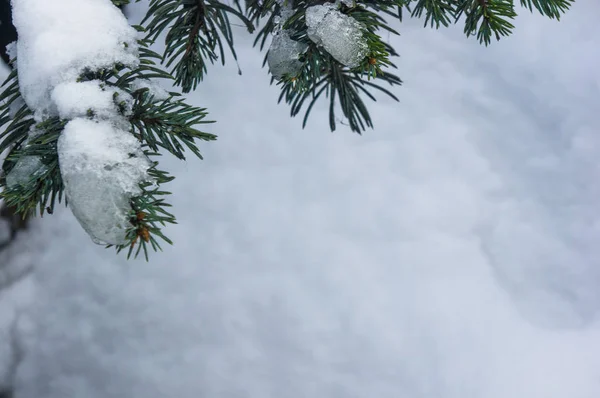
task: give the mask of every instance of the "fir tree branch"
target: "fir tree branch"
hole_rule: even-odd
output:
[[[352,131],[360,134],[367,128],[373,128],[373,122],[362,98],[363,94],[375,101],[371,90],[379,90],[397,101],[396,96],[379,84],[384,82],[393,86],[402,84],[401,79],[381,68],[395,68],[389,57],[397,54],[393,48],[382,40],[378,30],[385,30],[395,35],[399,34],[387,24],[386,20],[374,11],[391,10],[397,3],[379,3],[374,1],[366,4],[353,7],[342,6],[341,11],[363,24],[364,28],[363,34],[368,43],[369,53],[360,66],[352,70],[342,65],[308,38],[304,12],[307,4],[304,0],[293,4],[299,8],[284,24],[283,28],[293,32],[290,37],[309,46],[302,58],[303,66],[298,76],[286,76],[279,84],[282,90],[278,102],[284,101],[292,106],[290,112],[292,117],[298,115],[306,102],[310,99],[303,120],[303,129],[306,125],[309,115],[319,97],[324,93],[329,100],[329,126],[333,132],[336,128],[336,113],[339,106]],[[275,28],[274,18],[277,14],[274,12],[257,36],[254,44],[263,47],[266,39]],[[280,7],[278,3],[274,8],[280,13]],[[268,53],[262,65],[266,63]]]
[[[162,233],[162,228],[168,224],[177,224],[175,216],[165,209],[172,206],[162,198],[172,193],[159,190],[159,186],[172,181],[174,177],[169,176],[167,172],[159,170],[155,167],[159,164],[155,161],[149,171],[149,174],[156,183],[145,183],[141,184],[142,194],[132,199],[131,204],[130,221],[131,225],[126,232],[126,238],[128,243],[121,245],[107,245],[107,248],[115,247],[118,254],[124,250],[128,250],[127,258],[129,259],[133,256],[135,259],[143,250],[146,261],[149,259],[149,246],[155,251],[162,250],[157,237],[171,245],[174,243]],[[145,154],[150,157],[160,155],[157,153],[153,153],[146,150]]]
[[[499,41],[503,36],[509,36],[514,28],[510,21],[517,16],[513,0],[396,0],[398,7],[398,17],[402,20],[402,8],[406,8],[412,17],[420,18],[425,14],[425,21],[424,26],[430,25],[432,27],[449,26],[452,19],[457,24],[464,14],[465,18],[464,33],[468,36],[476,36],[481,44],[489,45],[493,36]],[[520,4],[531,11],[535,8],[542,15],[559,20],[561,15],[568,11],[574,0],[520,0]]]
[[[182,88],[185,93],[195,89],[202,80],[207,71],[207,62],[214,63],[220,56],[223,65],[225,61],[224,40],[231,52],[234,59],[238,60],[234,47],[233,36],[229,20],[229,14],[234,15],[242,21],[250,32],[254,31],[254,26],[241,11],[215,0],[150,0],[150,6],[147,14],[142,23],[147,28],[147,38],[153,43],[163,31],[167,31],[165,42],[166,48],[164,53],[165,63],[167,67],[173,66],[172,73],[175,77],[174,83]]]
[[[52,213],[55,205],[63,200],[64,188],[59,165],[57,142],[65,126],[69,121],[54,117],[45,118],[41,123],[36,123],[31,112],[21,99],[17,72],[15,69],[3,84],[4,90],[0,96],[0,127],[6,126],[0,136],[0,152],[9,151],[3,164],[0,179],[1,197],[21,215],[36,214]],[[84,70],[77,81],[100,81],[105,89],[116,88],[133,97],[133,103],[128,103],[115,92],[113,99],[121,113],[130,123],[130,132],[140,140],[144,154],[148,157],[159,157],[158,149],[164,149],[181,159],[185,159],[184,152],[186,148],[202,159],[196,140],[211,141],[216,139],[215,135],[202,132],[197,129],[198,125],[213,122],[205,120],[207,113],[205,109],[190,106],[176,93],[165,93],[159,98],[148,88],[136,84],[139,80],[162,79],[173,81],[173,76],[156,66],[162,57],[148,48],[149,40],[140,40],[140,65],[134,68],[117,63],[112,69]],[[172,243],[161,230],[168,223],[176,223],[175,217],[165,209],[171,206],[164,199],[171,193],[160,189],[162,185],[173,180],[167,173],[158,169],[158,162],[154,161],[148,171],[150,180],[140,183],[141,194],[131,199],[131,226],[126,230],[127,244],[116,246],[118,252],[129,247],[128,257],[139,255],[143,251],[147,260],[149,249],[162,250],[158,240]],[[7,187],[7,178],[21,159],[38,158],[43,166],[39,171],[29,176],[28,180]],[[91,112],[87,116],[94,119],[95,114]],[[15,105],[23,103],[16,111]]]
[[[411,13],[411,17],[421,18],[424,12],[425,14],[424,28],[429,24],[432,27],[438,28],[442,25],[447,28],[452,21],[453,17],[456,13],[456,6],[457,0],[417,0],[417,1],[412,10],[410,10],[410,1],[406,2],[406,5]]]
[[[34,214],[36,207],[39,207],[39,214],[43,215],[46,211],[52,214],[57,197],[59,202],[61,201],[63,188],[58,165],[58,159],[56,149],[56,142],[64,126],[63,122],[56,118],[51,118],[41,123],[36,124],[31,111],[23,101],[19,109],[11,116],[11,106],[22,98],[19,90],[17,69],[14,69],[6,80],[3,86],[8,86],[0,96],[0,101],[4,101],[0,107],[0,127],[7,124],[4,131],[0,135],[0,153],[9,150],[2,166],[2,173],[0,177],[0,187],[4,187],[0,197],[19,214],[24,217]],[[6,177],[12,170],[20,159],[27,156],[40,158],[46,169],[40,173],[34,174],[26,184],[10,187],[6,187]],[[26,145],[24,144],[33,128],[41,133]]]
[[[64,188],[59,167],[56,145],[65,123],[57,118],[51,118],[37,125],[36,128],[43,133],[26,145],[17,144],[9,153],[3,165],[3,174],[0,180],[0,184],[4,189],[0,196],[8,205],[16,209],[16,212],[24,217],[38,214],[42,217],[46,212],[52,214],[56,204],[62,202]],[[12,170],[19,160],[27,157],[36,157],[40,159],[44,167],[40,172],[33,174],[27,183],[10,187],[6,185],[6,177]]]
[[[516,17],[514,0],[359,0],[357,4],[338,3],[340,12],[362,24],[362,33],[368,49],[359,65],[349,69],[308,38],[305,14],[307,7],[333,2],[325,0],[298,0],[293,2],[293,13],[281,27],[275,20],[284,4],[277,0],[247,0],[243,11],[239,0],[233,0],[232,5],[216,0],[150,0],[148,13],[138,30],[146,35],[139,43],[140,65],[132,68],[119,64],[107,69],[84,70],[79,77],[79,82],[100,82],[101,89],[111,90],[120,122],[129,122],[129,132],[139,140],[142,152],[146,157],[154,159],[165,150],[180,159],[185,159],[186,149],[202,159],[197,141],[213,141],[217,136],[198,130],[199,125],[208,123],[206,109],[188,105],[178,93],[158,92],[139,82],[164,79],[188,92],[196,88],[207,72],[207,65],[220,59],[224,63],[226,46],[237,61],[230,19],[234,15],[252,32],[255,25],[263,24],[253,44],[262,50],[269,37],[279,28],[287,30],[291,39],[306,44],[307,49],[299,60],[303,66],[297,74],[282,76],[280,100],[289,104],[291,116],[296,116],[304,109],[303,128],[316,103],[324,93],[329,107],[329,124],[332,131],[336,130],[336,112],[341,111],[351,130],[359,134],[374,124],[362,98],[376,100],[374,92],[379,91],[397,101],[397,97],[382,84],[393,86],[403,83],[399,77],[388,71],[395,66],[389,58],[399,54],[381,38],[381,31],[398,34],[385,20],[384,15],[402,20],[404,9],[413,17],[424,18],[424,25],[437,28],[464,20],[464,34],[473,36],[486,45],[512,33],[514,27],[510,21]],[[17,71],[13,70],[4,84],[0,98],[0,153],[6,153],[0,176],[1,198],[22,215],[52,213],[57,202],[61,203],[65,189],[60,171],[57,143],[68,121],[54,116],[34,116],[23,100],[19,88]],[[169,223],[176,223],[175,216],[169,212],[166,197],[171,193],[161,189],[174,178],[158,168],[159,162],[152,160],[147,179],[140,183],[140,194],[130,199],[129,226],[126,230],[126,243],[115,246],[118,252],[128,249],[128,258],[142,253],[148,259],[150,249],[161,250],[160,240],[173,244],[161,229]],[[556,20],[571,7],[575,0],[520,0],[521,6]],[[16,183],[7,184],[8,176],[27,159],[39,160],[40,168],[24,179],[22,172]],[[149,49],[162,33],[166,33],[166,49],[162,56]],[[120,7],[130,4],[132,0],[111,0],[114,5]],[[87,118],[95,119],[94,111],[90,108]],[[163,70],[160,63],[171,69],[171,73]]]
[[[540,14],[548,17],[552,19],[560,20],[560,16],[570,9],[570,5],[574,4],[575,0],[520,0],[521,5],[527,8],[531,11],[534,8],[538,10]]]
[[[130,119],[133,134],[144,143],[153,151],[157,152],[159,147],[165,149],[180,159],[185,160],[184,151],[184,145],[194,153],[198,158],[203,159],[194,140],[215,141],[217,136],[199,131],[194,127],[200,124],[213,123],[215,122],[203,120],[207,114],[205,109],[189,106],[181,99],[177,99],[173,92],[168,99],[157,101],[147,89],[134,92],[135,103],[133,107],[134,111]]]
[[[464,33],[468,36],[475,35],[481,44],[489,45],[491,42],[492,34],[498,41],[503,36],[507,36],[512,33],[514,26],[508,21],[515,18],[517,14],[514,9],[513,0],[460,0],[454,16],[457,21],[463,14],[466,16],[465,21]]]
[[[280,4],[275,0],[246,0],[246,15],[250,21],[257,25],[259,24],[262,19],[268,15],[278,12],[278,8],[280,8]]]
[[[397,97],[379,84],[364,79],[361,72],[352,71],[341,65],[327,54],[323,54],[315,45],[307,51],[305,63],[299,77],[285,79],[278,83],[283,88],[278,102],[284,101],[291,105],[290,115],[294,117],[300,113],[307,100],[310,100],[303,119],[303,129],[306,125],[310,113],[320,96],[324,93],[326,98],[329,98],[329,125],[332,132],[336,130],[336,104],[338,104],[352,131],[360,134],[368,127],[373,127],[373,123],[360,94],[364,94],[372,100],[377,100],[368,88],[380,91],[397,101]],[[382,72],[375,77],[374,81],[381,81],[392,85],[399,85],[403,82],[395,75],[386,72]]]

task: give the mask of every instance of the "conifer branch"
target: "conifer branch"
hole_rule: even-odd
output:
[[[0,127],[6,126],[0,135],[0,153],[8,149],[8,154],[3,164],[0,178],[1,198],[21,215],[53,213],[55,205],[63,201],[64,188],[59,165],[57,141],[68,121],[53,116],[38,123],[33,119],[32,112],[22,100],[18,82],[18,75],[16,67],[3,84],[4,90],[0,96]],[[196,130],[198,125],[213,122],[205,120],[207,113],[205,109],[189,106],[176,92],[166,92],[165,97],[157,98],[148,87],[138,87],[135,82],[162,79],[173,80],[173,76],[156,66],[162,57],[148,48],[149,40],[140,40],[140,63],[138,67],[132,68],[117,63],[112,69],[84,70],[79,78],[78,82],[101,81],[105,88],[116,87],[135,98],[133,104],[128,105],[117,95],[113,96],[115,103],[128,119],[131,126],[130,132],[141,141],[145,157],[153,158],[160,155],[158,149],[164,149],[180,159],[185,159],[184,153],[186,148],[202,159],[196,140],[209,141],[215,140],[217,136]],[[147,260],[149,249],[161,250],[159,239],[171,244],[171,240],[163,234],[162,227],[169,223],[176,223],[175,216],[165,209],[171,206],[163,199],[171,193],[159,188],[174,179],[158,167],[158,162],[153,161],[148,173],[150,180],[140,184],[141,194],[131,199],[131,224],[126,233],[128,243],[115,246],[118,252],[128,248],[128,257],[139,255],[143,251]],[[38,158],[43,166],[26,180],[12,186],[7,183],[7,178],[21,159]],[[15,111],[15,104],[23,104]],[[94,118],[93,111],[87,117]]]
[[[324,94],[329,111],[329,127],[334,132],[340,110],[351,130],[360,134],[374,125],[363,97],[376,101],[375,93],[380,92],[397,101],[398,97],[388,88],[402,84],[401,79],[390,71],[396,67],[390,58],[399,55],[392,46],[382,39],[382,32],[398,35],[385,18],[402,20],[406,10],[412,18],[424,18],[424,26],[439,28],[455,23],[464,23],[464,33],[487,45],[513,33],[512,21],[517,15],[514,0],[378,0],[336,1],[334,14],[338,21],[351,21],[355,34],[352,38],[363,46],[353,54],[352,62],[340,62],[341,57],[308,32],[306,13],[308,8],[335,2],[324,0],[247,0],[244,7],[236,0],[228,4],[218,0],[149,0],[149,8],[141,26],[134,27],[145,36],[139,43],[139,66],[116,64],[111,67],[81,70],[77,83],[96,83],[98,92],[112,92],[111,114],[139,143],[135,154],[124,153],[131,158],[146,156],[149,168],[134,197],[126,197],[124,213],[126,217],[125,243],[115,238],[117,252],[127,250],[129,259],[143,253],[148,260],[150,250],[161,250],[160,242],[173,243],[163,232],[165,225],[177,222],[166,200],[169,193],[161,187],[175,178],[159,168],[157,158],[165,151],[180,159],[185,159],[186,150],[201,158],[199,142],[215,141],[216,136],[199,129],[208,122],[206,109],[189,105],[179,93],[156,89],[156,79],[181,87],[183,92],[194,90],[206,75],[208,65],[220,59],[225,64],[225,46],[237,61],[230,17],[239,18],[250,33],[259,25],[253,45],[263,50],[269,39],[283,31],[292,44],[300,48],[293,68],[272,78],[281,89],[279,101],[288,103],[292,117],[304,112],[302,127],[306,126],[310,113]],[[71,121],[55,115],[34,114],[24,101],[20,91],[17,71],[15,67],[1,88],[0,99],[0,154],[6,154],[0,173],[0,198],[22,215],[53,213],[56,203],[68,204],[65,192],[69,193],[68,177],[62,178],[57,144]],[[519,0],[522,7],[558,21],[575,0]],[[162,55],[149,49],[164,33],[166,48]],[[113,5],[120,7],[130,4],[132,0],[111,0]],[[95,110],[90,108],[87,114],[88,120],[96,120]],[[263,64],[267,63],[272,51],[267,49]],[[286,21],[279,20],[285,11]]]
[[[233,58],[237,60],[229,18],[229,14],[233,15],[242,21],[250,32],[254,31],[254,26],[240,10],[215,0],[150,0],[150,6],[142,24],[147,28],[147,39],[154,42],[162,32],[167,31],[165,42],[166,48],[164,53],[165,63],[167,67],[173,66],[172,73],[175,77],[174,83],[182,87],[182,91],[186,93],[194,90],[203,79],[207,71],[207,61],[212,64],[220,58],[223,64],[225,63],[224,41],[231,51]]]
[[[329,100],[329,127],[333,132],[336,128],[336,115],[338,104],[352,131],[360,134],[367,128],[373,128],[373,122],[362,98],[364,94],[372,100],[376,100],[372,90],[380,91],[394,99],[399,100],[390,91],[382,87],[380,83],[386,83],[392,86],[402,84],[401,78],[381,68],[395,68],[389,57],[397,54],[394,49],[382,40],[378,30],[384,30],[397,35],[396,31],[390,27],[384,18],[377,14],[375,10],[389,10],[393,5],[374,2],[349,7],[344,5],[340,10],[363,24],[364,28],[363,34],[368,44],[369,52],[358,68],[350,69],[342,65],[308,38],[304,10],[308,4],[304,0],[294,3],[294,9],[298,11],[286,21],[283,27],[293,32],[292,39],[308,45],[308,49],[302,57],[303,65],[297,76],[288,76],[278,83],[282,89],[278,102],[284,101],[291,105],[290,113],[293,118],[300,112],[306,102],[310,99],[304,115],[302,127],[306,126],[310,113],[320,96],[324,93]],[[259,42],[262,50],[267,37],[277,28],[274,21],[276,12],[280,12],[281,6],[277,4],[273,13],[255,39],[255,47]],[[258,15],[258,11],[254,10],[248,15]],[[276,81],[272,78],[271,83]]]

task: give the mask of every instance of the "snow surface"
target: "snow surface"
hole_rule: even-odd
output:
[[[268,85],[269,75],[259,68],[262,58],[243,36],[237,42],[243,77],[236,78],[237,67],[214,68],[194,98],[196,104],[209,107],[219,141],[202,147],[205,161],[162,160],[176,176],[172,203],[181,223],[166,230],[176,245],[153,257],[150,263],[127,261],[91,243],[68,210],[42,220],[27,238],[28,248],[10,261],[20,264],[25,256],[37,267],[34,276],[27,280],[36,296],[28,317],[37,325],[23,340],[28,351],[16,378],[16,398],[196,397],[469,398],[597,398],[600,394],[599,208],[600,186],[598,120],[600,81],[597,73],[598,3],[579,1],[559,23],[523,14],[513,37],[486,48],[462,37],[462,29],[424,30],[421,21],[407,21],[393,44],[401,51],[400,68],[406,86],[397,90],[401,104],[382,99],[370,107],[377,129],[360,137],[343,131],[327,133],[327,107],[315,108],[305,132],[284,106],[276,106],[277,87]],[[0,314],[6,314],[11,304],[1,296]]]

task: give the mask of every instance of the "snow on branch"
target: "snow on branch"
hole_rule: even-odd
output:
[[[57,117],[67,121],[58,142],[58,158],[67,197],[74,214],[85,229],[97,243],[120,245],[127,242],[126,234],[131,207],[129,203],[130,198],[141,193],[139,184],[149,179],[147,172],[151,165],[134,136],[128,133],[129,125],[127,118],[131,109],[121,109],[115,99],[131,104],[134,99],[122,90],[105,85],[101,80],[82,81],[81,77],[84,72],[111,69],[118,64],[135,68],[139,64],[137,34],[120,11],[109,0],[13,0],[14,22],[19,35],[17,46],[17,68],[21,93],[38,123],[49,117]]]
[[[51,213],[56,201],[60,202],[64,194],[73,213],[94,242],[116,247],[118,252],[128,247],[130,256],[137,243],[136,256],[143,249],[147,259],[149,246],[156,250],[161,248],[156,238],[172,243],[161,231],[162,226],[176,221],[163,197],[171,193],[158,189],[174,178],[157,169],[158,162],[150,160],[163,149],[183,160],[185,147],[201,158],[195,139],[213,141],[216,136],[196,130],[196,126],[205,123],[206,109],[189,106],[175,93],[164,90],[157,84],[156,79],[174,80],[173,76],[158,67],[161,57],[148,48],[152,42],[143,38],[144,28],[130,25],[112,0],[12,0],[14,24],[18,32],[18,41],[11,48],[11,62],[15,69],[4,84],[0,100],[0,125],[6,128],[0,135],[0,152],[8,151],[0,179],[1,195],[7,203],[25,215],[39,207],[40,214]]]

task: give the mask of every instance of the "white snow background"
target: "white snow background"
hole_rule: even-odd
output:
[[[166,230],[176,245],[152,256],[150,263],[131,261],[93,244],[68,209],[42,219],[7,252],[0,253],[0,263],[8,269],[34,265],[34,273],[10,291],[0,292],[0,324],[9,325],[18,306],[22,315],[18,335],[26,354],[16,376],[16,398],[176,397],[313,398],[600,398],[600,228],[600,138],[597,131],[600,84],[598,72],[600,30],[596,22],[600,4],[580,1],[559,23],[521,11],[514,35],[486,48],[463,36],[461,27],[439,30],[423,29],[420,20],[400,24],[401,38],[390,38],[402,57],[397,62],[404,86],[395,90],[402,100],[399,104],[384,98],[369,107],[377,128],[357,137],[341,126],[333,135],[327,131],[327,107],[315,107],[307,128],[301,131],[301,119],[289,119],[289,108],[275,103],[279,92],[260,65],[264,56],[250,46],[252,38],[238,33],[237,46],[243,77],[229,56],[227,67],[211,67],[206,80],[190,98],[195,105],[206,106],[217,123],[208,128],[220,136],[217,142],[202,145],[205,161],[166,158],[162,161],[177,178],[169,187],[179,224]],[[7,337],[0,341],[0,361],[11,357]]]

